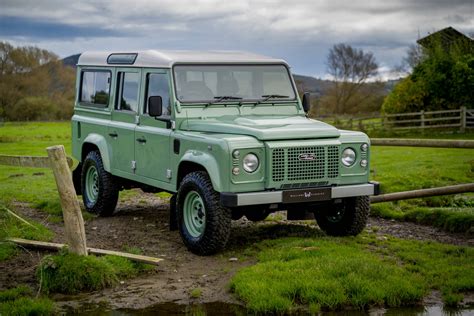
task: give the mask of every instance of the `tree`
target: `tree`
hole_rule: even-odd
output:
[[[55,54],[46,50],[31,46],[15,47],[6,42],[0,42],[0,118],[9,120],[54,119],[62,119],[71,117],[73,107],[75,72],[72,68],[64,66]]]
[[[335,112],[340,113],[348,112],[347,106],[350,101],[360,90],[363,84],[370,78],[377,75],[378,65],[372,53],[361,50],[342,43],[333,46],[330,50],[327,60],[327,67],[329,74],[334,78],[334,84],[331,94],[335,103]]]
[[[457,109],[462,106],[471,107],[474,101],[474,53],[472,40],[461,40],[456,42],[446,43],[442,37],[433,36],[430,45],[422,50],[421,58],[413,66],[412,74],[402,80],[384,100],[383,111],[389,113],[416,112],[422,110],[433,110]]]

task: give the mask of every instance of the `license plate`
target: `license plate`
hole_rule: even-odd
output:
[[[314,189],[305,189],[293,190],[283,191],[282,201],[285,203],[310,202],[317,201],[331,200],[331,188],[316,188]]]

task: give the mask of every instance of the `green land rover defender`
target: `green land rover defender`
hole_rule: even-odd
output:
[[[288,65],[285,61],[248,53],[221,51],[202,52],[149,50],[137,52],[85,52],[80,56],[77,67],[76,99],[72,124],[72,140],[73,156],[81,162],[72,174],[77,192],[82,195],[87,211],[107,217],[114,213],[120,190],[140,187],[145,192],[168,192],[172,194],[170,201],[170,228],[177,228],[187,248],[198,255],[212,254],[223,248],[228,240],[232,221],[244,216],[253,221],[264,220],[272,211],[287,210],[287,219],[306,219],[308,214],[313,214],[320,228],[330,235],[356,235],[364,229],[370,210],[369,196],[378,193],[378,184],[369,182],[370,139],[362,132],[346,131],[307,117],[310,106],[309,93],[299,97]]]

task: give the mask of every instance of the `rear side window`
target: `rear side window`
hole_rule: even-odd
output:
[[[139,74],[130,72],[118,72],[118,90],[119,92],[116,104],[116,109],[129,111],[138,112],[138,104],[139,82]]]
[[[106,107],[108,104],[110,93],[110,87],[111,73],[107,71],[82,71],[81,87],[80,102],[83,102],[103,107]]]

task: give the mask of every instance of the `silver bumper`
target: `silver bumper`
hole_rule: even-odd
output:
[[[266,204],[287,203],[302,203],[322,201],[340,198],[362,196],[379,195],[379,183],[375,182],[370,182],[365,184],[350,185],[334,187],[312,188],[294,190],[254,192],[244,193],[221,193],[220,201],[223,206],[230,207]]]

